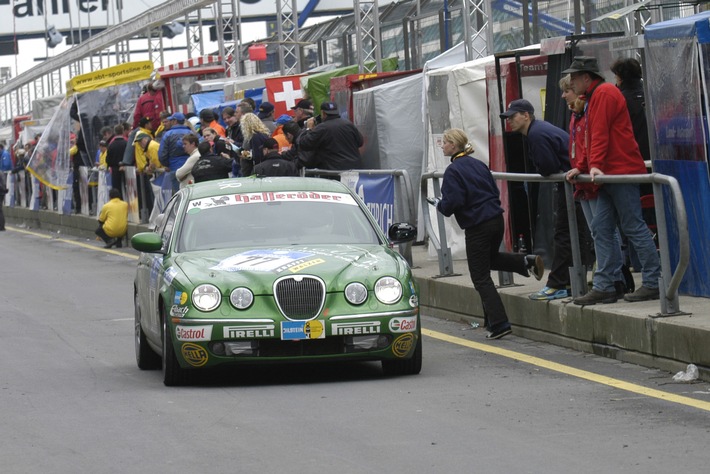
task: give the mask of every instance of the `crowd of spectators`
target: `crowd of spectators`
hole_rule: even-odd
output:
[[[154,206],[165,206],[165,199],[155,199],[158,192],[171,194],[192,183],[215,179],[249,176],[299,176],[305,167],[329,170],[347,170],[361,168],[360,148],[365,140],[354,125],[342,117],[335,102],[322,103],[317,117],[311,100],[299,100],[289,113],[274,117],[275,106],[266,100],[258,105],[250,98],[243,99],[234,107],[225,107],[220,114],[210,109],[202,109],[197,115],[166,111],[162,82],[155,81],[146,85],[136,105],[131,123],[105,124],[98,132],[98,149],[92,163],[97,171],[104,170],[110,174],[110,187],[118,199],[124,201],[127,182],[125,172],[134,166],[139,208],[151,215]],[[89,155],[80,129],[71,139],[71,155],[74,174],[73,211],[81,213],[80,167],[85,165],[81,151]],[[0,171],[10,173],[25,169],[39,138],[14,149],[14,157],[0,144]],[[44,196],[43,207],[50,205]],[[74,113],[71,118],[78,121],[78,114]],[[32,195],[30,183],[26,195]],[[89,184],[97,185],[95,176]],[[49,189],[42,185],[43,195]]]

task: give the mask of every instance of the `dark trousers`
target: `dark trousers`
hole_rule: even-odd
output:
[[[103,228],[103,224],[100,223],[98,228],[96,229],[95,234],[101,238],[105,243],[109,243],[110,240],[113,240],[113,238],[107,235]]]
[[[118,166],[114,167],[110,167],[112,188],[116,189],[119,191],[121,199],[123,199],[123,187],[124,183],[123,174],[120,170]]]
[[[500,215],[465,231],[466,252],[470,275],[475,289],[479,294],[482,302],[484,313],[484,322],[489,329],[497,329],[508,322],[507,314],[491,276],[491,270],[514,272],[525,276],[529,275],[526,267],[525,256],[518,253],[507,253],[499,252],[500,245],[504,234],[504,217]]]
[[[553,260],[546,286],[558,289],[563,289],[570,286],[570,281],[569,268],[573,266],[571,242],[565,193],[565,187],[563,183],[556,183],[555,202],[556,200],[556,215],[554,227],[553,248]],[[579,203],[575,201],[576,217],[580,247],[583,249],[587,248],[588,232],[586,225],[586,220]],[[583,260],[586,260],[583,255]]]

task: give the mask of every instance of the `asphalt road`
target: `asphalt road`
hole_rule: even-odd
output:
[[[133,250],[104,251],[97,242],[10,228],[0,236],[0,471],[10,473],[258,472],[311,473],[659,473],[663,472],[706,473],[710,464],[710,386],[706,383],[672,384],[671,374],[571,351],[511,336],[496,342],[487,342],[481,329],[424,316],[424,367],[420,376],[384,378],[377,363],[338,365],[282,365],[240,368],[200,378],[192,387],[165,388],[159,371],[139,371],[134,359],[132,285],[135,262]]]

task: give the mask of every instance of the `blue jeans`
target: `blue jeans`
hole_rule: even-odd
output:
[[[623,255],[621,249],[621,239],[618,230],[616,230],[613,237],[614,242],[611,248],[611,257],[614,261],[618,261],[618,268],[614,271],[612,276],[614,281],[625,281],[621,269],[623,262]],[[597,212],[597,198],[587,200],[581,200],[580,203],[588,226],[591,231],[592,225],[593,219]]]
[[[621,230],[636,250],[642,267],[642,285],[649,288],[658,288],[660,273],[660,263],[657,251],[651,233],[642,217],[639,188],[639,184],[606,184],[600,188],[597,200],[596,212],[592,221],[592,232],[594,240],[597,262],[597,268],[593,281],[593,287],[600,291],[614,291],[614,273],[619,267],[619,261],[616,256],[619,243],[615,241],[617,221]]]

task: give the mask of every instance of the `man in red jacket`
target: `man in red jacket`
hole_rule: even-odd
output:
[[[642,286],[634,292],[624,296],[624,300],[632,302],[659,299],[658,280],[660,276],[660,262],[650,231],[642,217],[639,184],[619,184],[603,184],[599,189],[596,212],[592,222],[592,229],[597,261],[597,268],[593,280],[593,289],[585,295],[574,300],[577,305],[592,305],[598,303],[613,303],[617,300],[612,274],[621,264],[612,257],[613,236],[618,221],[620,228],[637,251],[642,265]],[[605,82],[600,72],[597,59],[592,57],[578,56],[562,74],[571,74],[571,86],[574,92],[587,101],[585,134],[587,138],[585,154],[590,176],[594,178],[601,175],[646,174],[646,168],[633,134],[632,126],[624,97],[615,85]],[[581,172],[579,168],[572,168],[567,174],[567,179],[571,181]]]
[[[138,128],[140,120],[145,117],[149,118],[152,126],[152,130],[157,131],[161,123],[160,117],[160,113],[165,110],[165,105],[162,91],[164,84],[162,80],[157,80],[150,83],[146,86],[146,90],[139,98],[136,104],[134,114],[133,129]]]

